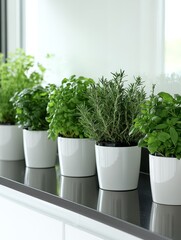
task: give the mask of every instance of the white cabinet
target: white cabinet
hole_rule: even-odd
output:
[[[102,228],[99,224],[94,228],[94,232],[91,232],[87,229],[83,229],[79,227],[72,226],[68,224],[66,224],[65,227],[65,239],[63,240],[113,240],[117,239],[122,240],[139,240],[140,238],[135,237],[121,231],[115,230],[117,229],[112,229],[108,227],[107,229]]]
[[[71,239],[78,240],[103,240],[103,238],[101,238],[92,234],[81,230],[77,228],[70,225],[66,224],[65,229],[65,240],[73,240]]]
[[[5,240],[42,240],[65,240],[62,238],[63,228],[64,226],[62,221],[54,218],[45,213],[42,213],[32,208],[25,206],[1,196],[0,197],[0,239]]]
[[[136,237],[95,220],[64,208],[36,198],[12,189],[4,186],[0,184],[0,239],[5,240],[52,240],[136,240],[141,239]]]

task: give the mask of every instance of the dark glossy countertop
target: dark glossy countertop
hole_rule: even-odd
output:
[[[1,184],[14,189],[65,208],[66,208],[91,218],[127,232],[144,239],[181,239],[181,206],[169,206],[156,204],[152,202],[149,177],[149,174],[140,173],[138,190],[123,192],[117,192],[107,191],[99,189],[97,176],[82,178],[73,178],[61,176],[58,162],[55,168],[41,169],[26,168],[24,161],[0,161],[0,184]]]

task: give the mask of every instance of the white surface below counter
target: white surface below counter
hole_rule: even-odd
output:
[[[141,239],[117,229],[74,212],[36,198],[7,187],[0,185],[0,239],[5,240],[42,240],[105,240],[136,240]]]

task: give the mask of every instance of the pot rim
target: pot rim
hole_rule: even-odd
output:
[[[133,144],[129,145],[119,142],[114,142],[116,143],[110,142],[106,142],[102,141],[100,142],[96,142],[97,147],[98,146],[105,147],[132,147],[139,146],[135,143],[131,143]]]

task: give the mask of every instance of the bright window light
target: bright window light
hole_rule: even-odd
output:
[[[169,74],[175,73],[177,74],[181,74],[181,30],[180,26],[181,20],[181,16],[180,12],[181,6],[181,1],[179,0],[165,0],[165,72]]]

